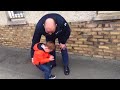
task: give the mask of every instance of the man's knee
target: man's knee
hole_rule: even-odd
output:
[[[62,49],[61,48],[61,52],[67,52],[67,47]]]

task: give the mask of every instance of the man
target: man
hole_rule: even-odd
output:
[[[71,31],[69,26],[65,19],[60,15],[55,13],[50,13],[52,14],[47,14],[42,17],[38,22],[35,29],[34,35],[32,40],[31,53],[31,58],[33,58],[33,56],[34,52],[33,47],[36,43],[40,42],[41,36],[42,35],[44,35],[46,37],[46,41],[53,41],[55,44],[55,39],[58,38],[59,43],[61,51],[63,61],[64,69],[64,73],[65,75],[69,75],[70,71],[69,66],[69,62],[68,58],[69,60],[66,44],[66,42],[70,35],[70,33]],[[51,62],[51,68],[55,67],[56,65],[56,54],[54,50],[53,52],[49,53],[52,54],[54,56],[55,60]]]

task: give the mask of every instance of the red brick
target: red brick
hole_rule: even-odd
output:
[[[97,32],[88,32],[92,34],[90,35],[97,35]]]
[[[85,32],[90,32],[92,30],[90,29],[80,29],[80,31]]]
[[[120,27],[120,23],[115,23],[111,24],[111,26],[116,27]]]
[[[84,54],[84,56],[89,57],[92,55],[86,54]]]
[[[94,35],[93,38],[103,38],[103,36],[98,35]]]
[[[90,39],[90,41],[98,42],[97,41],[97,39]]]
[[[80,47],[72,47],[76,50],[84,50]]]
[[[102,58],[104,57],[100,55],[93,55],[93,57]]]
[[[120,29],[120,28],[117,28],[115,29],[119,31]]]
[[[106,35],[105,34],[104,39],[108,39],[112,37],[110,35]]]
[[[118,47],[117,50],[120,50],[120,47]]]
[[[93,42],[84,42],[84,44],[91,45],[93,45]]]
[[[88,45],[79,45],[79,47],[88,47]]]
[[[80,46],[77,44],[71,44],[71,46]]]
[[[106,39],[98,39],[98,41],[104,42],[108,42],[110,40]]]
[[[94,50],[93,49],[89,48],[83,48],[83,50],[90,51]]]
[[[103,42],[99,42],[99,45],[105,45],[105,43]]]
[[[98,55],[102,55],[103,57],[104,53],[102,52],[98,52],[97,51]],[[108,53],[108,55],[109,55],[109,54]]]
[[[102,28],[93,28],[92,31],[102,31]]]
[[[113,51],[107,50],[102,50],[105,52],[109,53],[113,53]]]
[[[73,41],[77,41],[77,38],[69,38],[69,40]]]
[[[102,28],[102,24],[98,24],[98,28]]]
[[[72,31],[81,31],[81,29],[79,28],[73,28]]]
[[[120,42],[120,40],[116,39],[113,39],[112,42],[115,43],[116,43]]]
[[[96,23],[88,23],[90,24],[86,24],[86,27],[90,28],[94,28],[98,26],[97,25]]]
[[[84,23],[80,23],[79,26],[80,28],[84,28],[86,24]]]
[[[68,46],[67,45],[67,49],[74,49],[72,47]]]
[[[107,31],[111,31],[115,29],[111,28],[103,28],[103,30]]]
[[[112,39],[116,39],[118,37],[116,36],[111,36]]]
[[[81,41],[86,41],[88,39],[84,38],[82,38],[77,40]]]
[[[83,44],[83,42],[79,41],[77,42],[74,43],[76,44]]]
[[[117,38],[120,39],[120,35],[118,35]]]
[[[110,32],[111,35],[119,35],[120,33],[120,32],[114,31],[115,32]]]
[[[110,27],[110,24],[108,23],[104,25],[106,26],[104,27]]]
[[[79,51],[79,53],[83,53],[82,54],[86,51]]]
[[[98,52],[103,51],[102,49],[96,49],[94,50]]]
[[[99,48],[105,49],[109,49],[109,47],[107,46],[99,46]]]
[[[33,26],[34,28],[35,24],[29,23],[29,26]]]
[[[117,46],[120,46],[120,43],[118,43]]]
[[[110,32],[102,31],[97,33],[99,34],[97,35],[108,35],[109,33]]]
[[[84,29],[84,32],[91,32],[91,29]]]
[[[108,56],[104,56],[105,59],[114,59],[115,57]]]

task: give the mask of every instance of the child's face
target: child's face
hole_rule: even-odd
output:
[[[51,50],[47,47],[46,46],[44,50],[46,51],[44,52],[48,52],[48,53],[52,51],[53,50]]]

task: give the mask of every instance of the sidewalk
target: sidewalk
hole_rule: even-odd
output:
[[[52,71],[56,76],[57,79],[120,79],[120,61],[114,60],[101,59],[95,58],[86,57],[82,56],[74,55],[69,55],[70,61],[70,66],[71,72],[69,76],[65,76],[63,72],[62,62],[61,60],[62,58],[60,54],[58,52],[57,55],[57,67],[52,70],[54,71]],[[25,50],[16,48],[0,47],[0,79],[42,79],[43,77],[43,76],[42,72],[33,65],[32,64],[30,58],[30,50]]]

